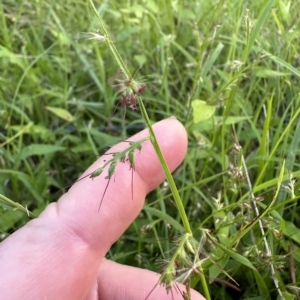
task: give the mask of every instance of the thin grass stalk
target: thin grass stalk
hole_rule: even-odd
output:
[[[256,217],[260,216],[260,213],[257,204],[255,200],[255,196],[253,192],[253,189],[252,185],[247,168],[247,167],[242,150],[241,146],[238,144],[238,146],[240,149],[241,160],[246,179],[249,190],[250,199],[254,208],[255,213]],[[284,299],[283,295],[281,289],[280,291],[279,281],[277,277],[274,264],[273,263],[271,259],[270,264],[271,277],[278,293],[280,298]],[[272,255],[271,248],[268,242],[265,231],[263,227],[262,221],[260,217],[258,221],[259,226],[264,243],[266,251],[267,257],[272,257]]]
[[[16,210],[19,210],[25,213],[31,218],[36,218],[36,216],[25,207],[20,204],[17,202],[15,202],[5,196],[1,194],[0,195],[0,201],[5,205],[11,207]]]
[[[158,143],[149,118],[141,97],[139,95],[138,98],[140,108],[142,115],[150,134],[150,140],[154,148],[159,159],[161,165],[163,169],[168,182],[178,210],[186,232],[192,234],[192,232],[184,207],[177,188],[173,178],[163,155],[160,148]]]
[[[186,213],[176,185],[163,155],[158,143],[149,118],[141,97],[137,96],[138,101],[142,116],[144,120],[149,131],[150,136],[150,140],[154,148],[164,172],[168,182],[171,190],[179,212],[184,227],[187,233],[192,233]],[[105,39],[115,59],[117,64],[120,68],[125,76],[127,80],[132,81],[129,85],[133,93],[136,93],[134,81],[132,80],[132,76],[129,70],[122,59],[118,51],[112,41],[109,33],[103,21],[99,15],[95,6],[94,5],[92,0],[90,0],[91,5],[96,16],[99,21],[104,34],[105,34]]]
[[[117,63],[117,64],[127,79],[130,79],[131,78],[131,74],[129,70],[124,62],[121,57],[115,46],[112,41],[109,33],[107,30],[105,25],[102,19],[99,15],[97,10],[92,0],[90,0],[90,3],[95,14],[98,20],[105,35],[104,37]]]

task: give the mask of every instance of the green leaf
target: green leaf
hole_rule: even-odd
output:
[[[249,120],[252,118],[249,116],[230,116],[225,119],[225,122],[223,121],[224,117],[222,116],[213,116],[213,118],[209,119],[199,122],[192,127],[192,130],[195,131],[209,131],[213,130],[215,126],[217,126],[221,124],[230,125],[245,121],[245,120]]]
[[[55,141],[55,134],[53,130],[50,130],[50,128],[46,128],[45,126],[41,125],[37,124],[39,125],[32,125],[30,128],[30,133],[37,136],[42,140],[49,143],[50,140]]]
[[[286,300],[293,300],[297,297],[293,294],[291,294],[286,291],[285,291],[281,294],[283,294],[283,298]],[[277,298],[278,300],[281,299],[279,296]]]
[[[193,65],[197,65],[198,62],[197,61],[194,56],[190,54],[191,53],[184,48],[186,47],[184,47],[175,41],[174,38],[169,41],[170,37],[169,36],[164,37],[164,38],[166,45],[169,42],[177,48],[179,52],[181,52],[184,57]]]
[[[266,295],[266,298],[264,299],[271,299],[267,296],[269,293],[269,291],[264,279],[263,278],[256,268],[253,265],[247,258],[243,256],[238,253],[231,250],[222,245],[222,243],[219,243],[218,246],[228,255],[236,261],[252,270],[255,277],[256,282],[258,286],[260,293]]]
[[[19,55],[18,57],[17,55],[6,48],[2,46],[0,46],[0,55],[1,61],[4,58],[8,59],[8,61],[12,64],[18,65],[20,68],[25,69],[23,62]]]
[[[223,116],[221,117],[216,117],[214,118],[216,122],[221,122],[225,124],[226,125],[230,125],[238,123],[243,121],[248,120],[252,117],[248,116],[230,116],[225,119],[225,122],[223,122]]]
[[[255,226],[260,219],[263,219],[264,216],[269,213],[277,198],[281,187],[284,176],[285,161],[283,161],[278,178],[277,179],[277,188],[272,200],[265,209],[261,212],[259,216],[255,217],[249,224],[240,229],[239,237],[241,238]]]
[[[208,105],[205,101],[201,100],[195,100],[191,103],[194,112],[193,116],[194,120],[194,123],[197,123],[208,119],[214,115],[216,107],[211,105]]]
[[[284,225],[283,230],[284,235],[288,237],[293,240],[299,244],[300,244],[300,229],[293,224],[292,222],[288,221],[284,221]]]
[[[21,160],[34,155],[44,155],[57,152],[60,151],[64,151],[65,149],[65,147],[60,146],[56,145],[42,144],[31,144],[31,145],[24,147],[20,152],[18,158]]]
[[[136,55],[135,54],[134,59],[138,62],[139,66],[143,66],[147,61],[147,60],[146,56],[142,54],[143,55]]]
[[[185,232],[185,230],[181,224],[173,218],[164,212],[147,206],[143,208],[145,210],[152,215],[157,217],[160,218],[168,223],[172,226],[174,227],[174,229],[179,231],[180,232]]]
[[[279,0],[278,3],[279,10],[282,17],[284,21],[289,23],[291,19],[290,6],[291,8],[291,1],[287,1],[286,5],[285,2],[281,0]]]
[[[156,2],[152,0],[148,0],[144,3],[146,3],[146,6],[151,12],[155,13],[159,13],[159,9],[160,9],[156,3]]]
[[[224,255],[223,258],[219,259],[217,264],[213,264],[209,269],[210,284],[211,283],[213,282],[215,278],[217,278],[222,271],[223,270],[225,270],[225,268],[228,262],[229,258],[229,256],[228,255]]]
[[[263,28],[265,22],[269,16],[271,10],[274,4],[275,0],[269,0],[267,1],[262,1],[260,8],[261,8],[260,12],[259,13],[254,26],[251,31],[250,37],[246,48],[245,49],[245,53],[248,57],[249,51],[255,43],[256,40]]]
[[[30,177],[26,174],[22,172],[18,171],[2,169],[0,169],[0,174],[4,174],[12,175],[17,177],[19,181],[21,181],[27,189],[38,202],[39,203],[43,203],[44,201],[44,200],[39,193],[35,187],[31,182]],[[25,202],[26,200],[27,199],[22,199],[22,202]]]
[[[195,18],[195,11],[194,11],[191,9],[182,9],[182,12],[181,16],[183,20],[194,20]]]
[[[224,47],[225,46],[221,43],[220,42],[209,57],[207,61],[203,67],[201,74],[202,79],[204,79],[211,70],[214,64],[218,58],[221,52]]]
[[[78,153],[91,152],[91,145],[87,143],[79,143],[79,144],[71,148],[71,151],[74,153]]]
[[[14,227],[15,225],[16,224],[21,221],[24,216],[24,212],[18,211],[15,210],[15,207],[8,206],[0,197],[0,203],[4,205],[1,206],[5,207],[9,207],[10,209],[3,212],[0,216],[0,225],[1,231],[7,231]],[[12,208],[14,209],[12,211],[11,207]]]
[[[284,67],[290,71],[298,77],[300,77],[300,73],[299,69],[298,69],[287,62],[279,57],[274,55],[271,53],[264,50],[262,50],[262,53],[266,55],[267,55],[267,57],[275,62],[275,63]]]
[[[263,78],[280,77],[285,76],[289,76],[292,74],[289,72],[282,72],[274,70],[268,69],[264,69],[260,68],[262,69],[257,69],[255,72],[255,76]]]
[[[65,120],[69,122],[75,121],[74,120],[75,118],[66,110],[62,108],[55,107],[51,107],[47,106],[46,109],[54,114],[60,118]]]
[[[245,257],[236,252],[233,251],[227,248],[220,243],[218,245],[225,253],[231,257],[236,261],[249,268],[257,272],[257,270],[249,260]]]

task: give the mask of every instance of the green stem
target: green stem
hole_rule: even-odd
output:
[[[5,196],[1,194],[0,195],[0,201],[6,206],[12,207],[13,209],[22,211],[22,212],[26,213],[29,217],[34,218],[36,218],[36,216],[26,208],[20,204],[16,202],[13,201]]]
[[[187,233],[193,234],[192,233],[192,232],[184,207],[177,188],[168,166],[163,155],[159,145],[158,143],[149,118],[146,110],[142,100],[140,96],[136,97],[138,98],[139,105],[142,115],[150,134],[150,140],[154,148],[164,172],[168,182],[175,201],[184,227]]]
[[[156,137],[152,128],[151,122],[149,118],[142,100],[140,96],[137,96],[142,115],[150,134],[150,140],[155,150],[168,182],[175,201],[184,227],[187,233],[192,233],[186,213],[176,185],[170,171],[160,148],[157,141]],[[118,65],[128,80],[132,80],[132,76],[129,70],[125,64],[110,37],[110,35],[101,17],[100,17],[96,8],[94,5],[92,0],[90,0],[91,5],[96,16],[102,28],[102,30],[105,35],[105,39]],[[136,91],[133,84],[131,84],[132,92],[136,95]]]
[[[102,28],[104,35],[105,41],[107,42],[110,49],[118,65],[128,80],[129,79],[132,77],[129,70],[122,59],[119,53],[111,39],[110,35],[102,19],[99,15],[97,10],[92,0],[90,0],[90,3],[95,14]]]
[[[202,266],[199,257],[198,258],[199,262],[199,266],[198,266],[200,273],[199,271],[199,275],[201,283],[203,289],[203,293],[205,297],[206,300],[211,300],[209,289],[207,283]]]

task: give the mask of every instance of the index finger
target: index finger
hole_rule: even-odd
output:
[[[97,228],[97,232],[90,232],[90,235],[94,241],[101,240],[101,248],[105,247],[107,251],[136,217],[142,208],[146,194],[162,182],[165,178],[164,174],[156,154],[150,141],[148,140],[142,144],[142,149],[134,151],[134,171],[130,167],[130,162],[120,163],[116,165],[115,172],[110,179],[106,178],[108,174],[108,169],[104,170],[99,176],[92,179],[88,178],[78,182],[62,197],[58,203],[60,214],[64,214],[69,220],[69,222],[74,222],[79,220],[82,230],[86,233]],[[181,163],[185,155],[187,147],[187,139],[185,129],[177,120],[172,119],[168,119],[158,123],[153,126],[159,143],[170,169],[173,170]],[[106,156],[103,156],[92,165],[83,175],[83,176],[92,172],[103,164],[105,160],[110,159]],[[121,151],[128,147],[128,143],[123,142],[111,148],[108,152],[112,153]],[[137,141],[149,135],[147,129],[130,138],[130,141]],[[98,211],[99,205],[102,200],[102,204],[99,213]]]
[[[164,174],[151,144],[148,140],[143,144],[141,152],[135,152],[135,171],[133,175],[134,190],[132,200],[131,187],[132,174],[129,168],[129,164],[119,163],[115,172],[115,176],[108,186],[100,211],[97,210],[107,183],[106,174],[102,173],[99,177],[79,181],[56,203],[52,203],[38,218],[31,221],[3,241],[0,245],[0,281],[4,283],[1,292],[3,299],[19,299],[23,298],[32,299],[83,299],[96,279],[101,261],[110,247],[119,237],[136,217],[142,208],[146,194],[164,180]],[[174,170],[181,162],[185,156],[187,145],[187,137],[184,127],[177,121],[173,119],[168,119],[153,125],[160,146],[170,169]],[[88,169],[86,174],[90,173],[103,164],[103,156]],[[145,130],[130,138],[135,141],[147,136],[149,132]],[[120,151],[129,145],[125,143],[120,143],[111,149],[110,152]],[[17,281],[16,289],[11,289]]]

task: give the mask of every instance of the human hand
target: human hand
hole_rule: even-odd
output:
[[[118,163],[114,177],[105,194],[100,212],[98,208],[107,183],[105,172],[93,179],[86,179],[75,183],[67,193],[62,196],[57,203],[51,203],[39,217],[29,222],[23,227],[4,240],[0,245],[0,265],[1,299],[73,299],[144,299],[158,282],[159,275],[150,271],[118,264],[104,258],[111,245],[117,240],[138,215],[142,208],[146,194],[160,184],[165,179],[164,174],[151,144],[148,140],[142,146],[142,152],[135,151],[135,171],[133,175],[133,201],[131,186],[132,173],[128,171],[129,163]],[[168,119],[153,125],[159,143],[170,169],[174,170],[181,162],[186,154],[187,144],[186,132],[181,124],[174,119]],[[164,286],[157,286],[150,295],[148,299],[184,299],[175,287],[172,293],[167,294]],[[107,157],[100,157],[82,176],[90,173],[99,167]],[[145,130],[132,137],[130,141],[137,141],[148,135]],[[109,153],[119,151],[127,147],[126,143],[120,143],[112,148]],[[204,300],[202,296],[195,291],[191,291],[192,300]],[[178,284],[180,290],[185,292],[185,286]]]

